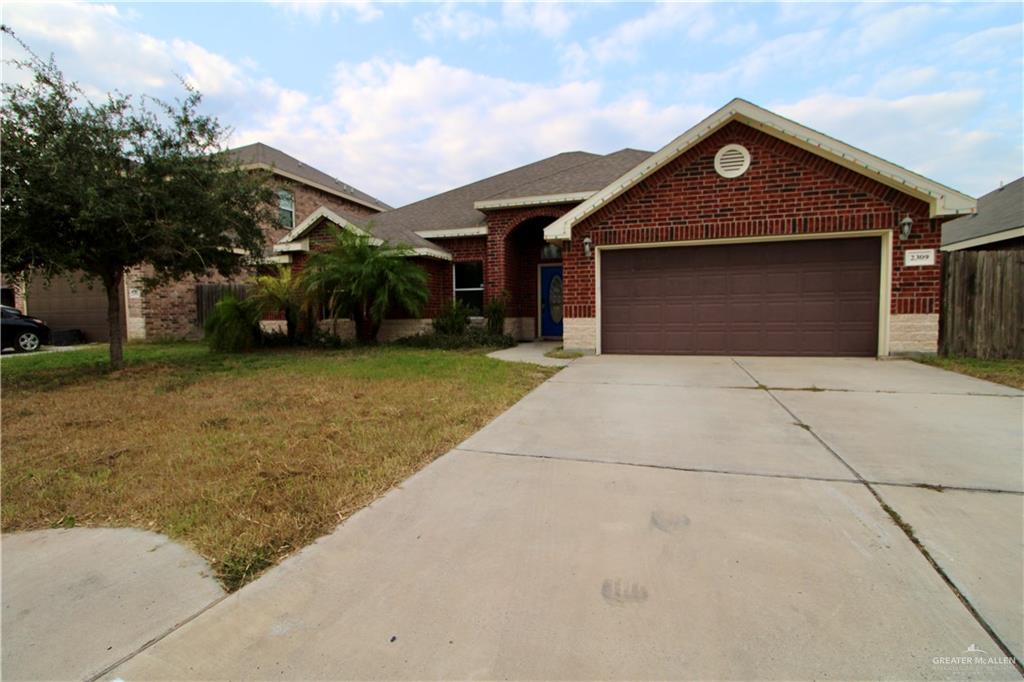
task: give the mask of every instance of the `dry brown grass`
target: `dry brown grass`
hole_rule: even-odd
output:
[[[2,525],[4,532],[60,525],[131,526],[154,530],[186,542],[208,558],[227,588],[235,589],[284,556],[332,529],[337,523],[460,442],[554,372],[549,369],[495,361],[474,353],[384,349],[369,351],[276,353],[269,367],[265,361],[219,368],[181,364],[141,364],[114,375],[87,376],[68,385],[38,389],[23,381],[3,393],[3,478]]]

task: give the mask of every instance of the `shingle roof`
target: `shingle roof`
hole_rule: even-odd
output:
[[[538,180],[526,182],[482,198],[488,200],[575,193],[588,191],[595,192],[601,189],[649,157],[652,152],[627,148],[604,156],[599,157]]]
[[[316,184],[336,193],[347,196],[359,202],[382,211],[390,209],[389,205],[335,178],[324,172],[312,167],[285,153],[262,143],[259,142],[228,150],[228,154],[235,156],[242,163],[265,164],[281,171]]]
[[[1013,229],[1024,227],[1024,176],[979,198],[977,204],[977,213],[961,217],[944,223],[942,227],[942,246],[948,246],[956,243]]]
[[[462,228],[485,225],[485,215],[473,207],[474,202],[521,184],[530,183],[600,157],[586,152],[577,151],[563,153],[444,192],[373,217],[374,233],[387,240],[402,240],[407,232],[417,231]]]

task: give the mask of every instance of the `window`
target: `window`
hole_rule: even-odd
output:
[[[284,190],[277,191],[279,202],[279,219],[282,226],[290,229],[294,227],[294,197],[291,192]]]
[[[472,261],[470,262],[461,262],[453,264],[454,278],[454,291],[455,299],[462,302],[476,315],[481,314],[483,307],[483,261]]]

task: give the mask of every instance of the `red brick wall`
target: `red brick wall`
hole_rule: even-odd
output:
[[[295,203],[295,225],[298,225],[322,205],[346,218],[355,219],[367,217],[379,212],[362,205],[338,197],[334,195],[284,178],[274,177],[272,183],[275,189],[283,189],[293,192]],[[264,231],[270,240],[276,241],[288,233],[290,229],[286,228],[275,222]]]
[[[904,249],[939,248],[942,219],[928,219],[928,204],[743,124],[732,122],[573,228],[572,242],[562,247],[565,270],[565,317],[595,317],[594,260],[583,255],[582,240],[589,235],[594,245],[635,244],[751,236],[820,233],[874,229],[893,229],[892,313],[938,313],[940,298],[941,253],[937,253],[935,266],[903,269]],[[740,143],[751,152],[751,166],[742,177],[725,179],[714,172],[713,156],[724,144]],[[908,213],[915,220],[911,237],[905,241],[899,240],[899,221]]]
[[[212,274],[196,278],[188,278],[159,287],[144,293],[142,304],[147,339],[169,339],[194,338],[203,335],[196,325],[195,283],[200,282],[223,282],[229,280],[218,275]],[[371,215],[377,211],[293,181],[275,176],[272,181],[274,189],[286,189],[293,192],[295,201],[295,224],[297,225],[318,208],[325,206],[345,217],[359,218]],[[268,253],[271,245],[290,231],[275,221],[263,227]],[[292,254],[300,261],[293,269],[300,272],[304,254]],[[233,281],[244,281],[250,278],[251,274],[241,274]],[[320,237],[324,242],[331,237],[325,233]]]
[[[512,295],[508,312],[509,317],[527,317],[536,316],[537,265],[540,260],[540,251],[543,246],[542,230],[533,228],[547,224],[569,211],[575,203],[538,207],[530,207],[496,210],[487,212],[487,261],[485,265],[485,296],[489,299],[506,290]],[[523,224],[531,220],[530,226]],[[516,231],[521,225],[523,231]]]

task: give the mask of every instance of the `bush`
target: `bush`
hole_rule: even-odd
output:
[[[454,350],[478,348],[505,348],[515,346],[517,342],[509,335],[494,335],[483,329],[474,327],[461,334],[456,335],[439,333],[423,334],[401,338],[392,343],[405,347]]]
[[[434,334],[448,336],[461,336],[465,334],[468,328],[471,311],[465,304],[458,300],[453,300],[450,304],[445,306],[433,321]]]
[[[500,296],[492,299],[485,304],[483,313],[486,319],[487,330],[489,334],[497,336],[504,334],[504,324],[506,316],[507,300],[507,295],[504,291]]]
[[[206,341],[212,350],[222,352],[245,352],[255,347],[260,342],[260,315],[259,308],[253,302],[239,299],[230,295],[223,298],[215,305],[208,318],[205,325]]]

